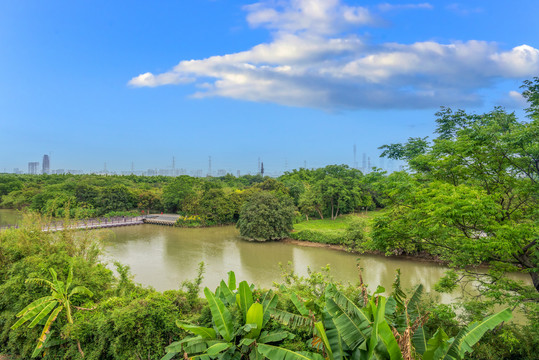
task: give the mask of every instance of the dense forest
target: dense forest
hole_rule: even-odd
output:
[[[534,359],[539,348],[539,122],[539,78],[524,83],[523,96],[528,100],[527,117],[524,121],[500,107],[482,115],[444,108],[437,112],[435,138],[411,138],[404,143],[382,145],[382,156],[407,161],[407,170],[389,174],[377,168],[365,174],[346,165],[329,165],[323,168],[293,170],[276,179],[259,176],[230,176],[201,178],[76,175],[0,175],[0,207],[31,210],[24,227],[0,232],[0,351],[27,358],[34,352],[46,358],[131,359],[211,358],[294,359],[464,359]],[[205,300],[199,298],[201,275],[181,288],[160,293],[134,284],[127,267],[116,263],[116,276],[99,261],[100,245],[93,232],[41,233],[37,218],[87,218],[144,214],[161,212],[182,214],[177,226],[209,226],[235,224],[246,239],[273,240],[290,237],[317,242],[312,232],[290,233],[295,222],[336,221],[344,216],[374,211],[376,216],[351,221],[343,238],[334,241],[354,251],[429,257],[443,262],[452,268],[437,285],[438,292],[451,291],[460,284],[473,281],[480,294],[451,305],[438,304],[420,288],[401,289],[399,273],[392,288],[370,292],[361,283],[355,288],[332,282],[321,273],[303,279],[289,273],[276,291],[257,289],[242,281],[237,285],[233,274],[216,290],[204,289]],[[520,272],[529,276],[532,286],[506,278],[507,272]],[[523,324],[507,323],[511,310],[520,312],[527,321]]]

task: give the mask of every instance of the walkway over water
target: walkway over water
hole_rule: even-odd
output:
[[[70,222],[59,221],[49,224],[43,226],[41,230],[49,232],[61,231],[65,229],[95,229],[117,227],[123,226],[140,225],[146,223],[152,224],[173,226],[176,221],[179,217],[179,215],[171,214],[163,214],[157,215],[150,215],[134,217],[122,217],[102,218],[81,220]],[[4,226],[0,226],[0,231],[11,228],[19,228],[19,225],[8,225]]]

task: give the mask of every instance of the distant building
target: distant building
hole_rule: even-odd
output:
[[[48,155],[46,153],[43,157],[42,168],[42,174],[49,174],[50,172],[50,160]]]
[[[38,174],[39,164],[39,162],[29,162],[28,165],[28,174],[34,174],[32,175]]]

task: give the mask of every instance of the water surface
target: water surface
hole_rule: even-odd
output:
[[[130,266],[137,282],[152,286],[158,290],[177,289],[183,280],[191,280],[195,278],[198,265],[202,260],[207,265],[203,286],[216,287],[221,279],[226,279],[228,270],[235,271],[237,280],[246,280],[259,286],[269,288],[275,282],[280,282],[282,271],[279,264],[292,264],[290,269],[301,275],[307,275],[307,269],[319,270],[329,264],[333,278],[340,281],[354,283],[358,282],[357,258],[361,258],[360,263],[363,270],[363,278],[372,290],[381,285],[390,291],[395,275],[396,269],[401,269],[403,287],[411,287],[422,282],[426,291],[434,291],[433,286],[448,268],[434,263],[368,255],[359,255],[331,249],[307,247],[278,242],[255,243],[242,240],[234,227],[222,227],[195,229],[184,229],[152,225],[140,225],[113,229],[114,236],[106,242],[107,259],[119,261]],[[442,301],[450,301],[451,295],[444,295]]]
[[[0,226],[12,225],[19,224],[22,222],[22,216],[20,212],[16,210],[8,209],[0,209]]]

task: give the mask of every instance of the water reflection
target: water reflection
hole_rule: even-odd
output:
[[[234,271],[238,280],[245,280],[262,287],[271,287],[273,283],[281,281],[281,270],[279,264],[293,263],[292,270],[301,275],[307,275],[307,268],[317,271],[329,264],[334,279],[355,284],[358,280],[356,261],[359,256],[363,270],[363,279],[372,291],[380,284],[390,293],[396,270],[401,268],[403,288],[411,288],[420,283],[424,285],[426,291],[434,291],[434,285],[448,268],[429,262],[368,255],[359,255],[323,248],[305,247],[277,242],[261,243],[247,242],[240,239],[237,230],[233,227],[221,227],[201,229],[182,229],[149,225],[140,225],[113,229],[115,236],[108,241],[106,248],[108,261],[117,260],[130,266],[137,282],[162,290],[178,288],[182,281],[195,279],[199,262],[204,261],[206,269],[203,285],[214,289],[222,279],[226,279],[228,270]],[[454,296],[444,293],[441,297],[442,302],[450,302]],[[514,274],[510,276],[529,281],[524,275]]]

